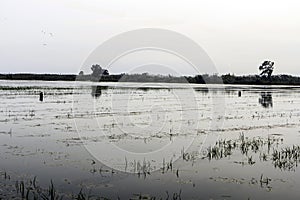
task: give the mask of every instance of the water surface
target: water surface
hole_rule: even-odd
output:
[[[146,198],[154,197],[166,199],[174,195],[183,199],[281,199],[285,198],[294,199],[299,198],[300,177],[298,164],[300,153],[298,147],[300,143],[299,131],[300,121],[300,87],[283,86],[195,85],[188,84],[130,83],[44,82],[39,81],[0,81],[0,169],[1,173],[0,184],[3,188],[0,192],[0,197],[14,196],[14,181],[29,180],[36,176],[40,186],[47,188],[52,179],[58,192],[64,195],[66,199],[82,190],[87,193],[112,199]],[[44,102],[39,101],[39,92],[44,92]],[[242,96],[238,97],[238,91],[242,91]],[[9,180],[6,174],[11,175]]]

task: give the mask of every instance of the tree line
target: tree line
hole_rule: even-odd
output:
[[[152,75],[147,73],[137,74],[118,74],[110,75],[108,70],[103,68],[99,64],[95,64],[91,66],[91,73],[86,75],[82,71],[77,75],[70,74],[70,75],[62,74],[17,74],[0,74],[0,79],[9,80],[34,80],[57,81],[76,81],[115,82],[154,82],[177,83],[184,83],[207,84],[237,84],[260,85],[300,85],[300,77],[293,76],[289,75],[272,75],[274,68],[274,61],[265,61],[259,66],[260,74],[254,75],[241,76],[237,76],[233,74],[226,74],[220,76],[216,74],[212,75],[206,74],[191,76],[182,76],[180,77],[168,75],[167,76],[161,75]]]

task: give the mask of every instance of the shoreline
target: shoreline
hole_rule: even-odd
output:
[[[94,77],[91,75],[60,74],[43,74],[21,73],[17,73],[13,74],[0,74],[0,80],[10,80],[45,81],[71,81],[69,82],[78,81],[103,82],[133,82],[156,83],[181,83],[204,84],[215,84],[238,85],[281,85],[300,86],[300,77],[288,75],[275,75],[268,79],[267,77],[256,75],[249,75],[237,76],[229,74],[223,75],[210,75],[206,74],[202,75],[177,77],[173,76],[154,75],[144,74],[125,74],[103,75],[99,77]]]

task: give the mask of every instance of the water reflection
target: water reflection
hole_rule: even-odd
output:
[[[104,89],[106,89],[106,87],[100,86],[92,86],[92,92],[91,93],[92,97],[97,98],[99,98],[101,96],[103,88]]]
[[[194,90],[198,92],[200,92],[205,95],[209,93],[209,89],[206,87],[202,88],[195,88]]]
[[[273,103],[272,94],[271,92],[261,92],[261,95],[259,99],[259,103],[265,108],[268,108],[273,107]]]
[[[139,87],[141,88],[137,88],[137,90],[141,90],[145,92],[149,91],[150,88],[148,87]]]

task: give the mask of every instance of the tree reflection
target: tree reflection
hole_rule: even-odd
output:
[[[259,102],[264,108],[268,108],[273,107],[273,103],[272,94],[271,92],[261,92],[261,97],[259,98]]]
[[[101,96],[102,92],[103,89],[107,89],[105,87],[101,86],[92,86],[92,94],[91,92],[92,97],[97,98],[99,98]]]

